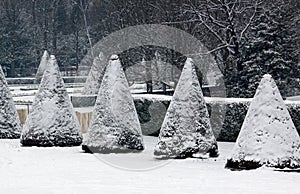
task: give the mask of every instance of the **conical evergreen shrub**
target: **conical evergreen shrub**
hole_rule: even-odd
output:
[[[88,130],[86,138],[83,143],[82,149],[87,152],[96,153],[94,152],[107,153],[135,152],[144,150],[142,135],[137,113],[134,104],[125,75],[117,55],[113,55],[110,60],[105,72],[98,95],[94,110],[90,128]]]
[[[79,123],[77,119],[72,105],[60,74],[58,65],[55,57],[51,55],[39,87],[38,93],[36,95],[29,114],[22,132],[21,143],[24,146],[77,146],[81,144],[82,140],[82,136]]]
[[[289,113],[277,87],[275,82],[271,76],[267,74],[262,79],[259,85],[253,100],[249,108],[235,145],[231,155],[227,161],[226,167],[238,169],[254,169],[264,165],[272,167],[285,168],[285,167],[292,168],[300,167],[300,139]]]
[[[213,157],[218,155],[218,146],[212,130],[209,117],[208,112],[200,85],[192,59],[188,58],[185,64],[177,86],[174,93],[172,100],[168,109],[160,131],[158,143],[154,151],[154,155],[158,158],[175,158],[198,157],[204,157],[208,154]]]
[[[3,72],[1,66],[0,69],[0,138],[8,138],[10,139],[19,138],[21,133],[22,128],[20,122],[14,103],[12,97],[12,95],[9,88],[7,83]]]

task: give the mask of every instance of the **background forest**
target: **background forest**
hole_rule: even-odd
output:
[[[209,53],[213,54],[223,75],[228,97],[252,97],[259,81],[264,73],[271,73],[281,90],[286,96],[299,94],[300,86],[299,82],[300,68],[299,62],[300,40],[300,2],[296,0],[209,0],[111,0],[0,0],[0,63],[8,77],[17,77],[34,76],[41,56],[44,50],[56,55],[61,71],[76,71],[82,59],[96,42],[113,32],[126,27],[141,24],[160,24],[172,26],[186,31],[200,40],[209,49]],[[177,61],[179,57],[173,52],[163,52],[163,48],[144,46],[133,51],[127,52],[126,62],[130,62],[130,56],[137,52],[149,59],[155,57],[155,51],[162,50],[163,59]],[[134,62],[143,59],[138,57]]]

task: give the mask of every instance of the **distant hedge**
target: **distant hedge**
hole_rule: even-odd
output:
[[[211,122],[213,130],[218,141],[227,141],[231,142],[235,141],[238,135],[241,128],[249,106],[251,102],[251,99],[211,98],[206,98],[206,101],[209,113],[211,117]],[[135,103],[138,114],[141,124],[143,133],[146,135],[153,135],[157,136],[165,114],[170,102],[169,99],[140,99],[136,98]],[[285,101],[293,121],[299,134],[300,134],[300,102],[292,101]]]
[[[211,122],[212,128],[218,141],[235,141],[238,135],[242,125],[247,112],[247,110],[250,104],[250,101],[241,101],[237,102],[231,101],[219,101],[209,100],[211,101],[207,101],[207,107],[211,118]],[[213,113],[211,112],[214,111]]]
[[[242,126],[244,120],[249,106],[251,102],[251,99],[244,99],[240,101],[229,100],[221,101],[215,101],[212,99],[206,103],[210,114],[213,106],[216,109],[221,109],[225,111],[225,115],[224,122],[220,122],[222,118],[222,114],[212,114],[220,120],[214,119],[211,120],[213,130],[217,137],[218,141],[236,141],[236,139]],[[299,135],[300,133],[300,102],[285,101],[286,104]],[[219,122],[213,122],[218,120]]]

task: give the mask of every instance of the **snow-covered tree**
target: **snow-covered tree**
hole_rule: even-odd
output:
[[[45,50],[40,62],[36,75],[35,83],[39,84],[43,76],[44,72],[46,69],[49,58],[49,54],[48,54],[47,50]]]
[[[141,130],[139,120],[129,88],[128,84],[119,59],[117,55],[113,55],[110,59],[104,76],[101,85],[94,110],[90,128],[88,129],[87,136],[83,143],[82,149],[88,152],[112,153],[127,152],[134,152],[143,150],[144,148]]]
[[[280,1],[275,3],[274,5],[266,9],[261,9],[249,34],[249,39],[243,50],[243,71],[242,76],[244,85],[241,89],[244,94],[238,96],[251,97],[254,95],[260,80],[265,73],[271,74],[275,80],[281,92],[282,92],[286,95],[290,89],[294,88],[298,83],[298,91],[300,88],[298,78],[299,78],[300,68],[298,61],[299,60],[298,53],[297,39],[295,29],[293,25],[295,18],[285,3]],[[286,88],[287,84],[291,88]]]
[[[82,141],[82,136],[79,123],[77,119],[72,105],[60,74],[58,65],[55,56],[51,55],[39,87],[38,93],[36,95],[32,107],[25,124],[21,137],[21,144],[25,146],[73,146],[80,145]]]
[[[184,67],[168,110],[160,131],[158,144],[155,148],[154,155],[159,158],[175,158],[198,157],[202,157],[208,154],[213,157],[218,155],[218,146],[212,130],[207,108],[205,103],[200,85],[192,59],[188,58]]]
[[[0,68],[0,138],[18,138],[20,137],[21,129],[22,129],[16,109],[14,104],[10,90],[6,81],[5,78],[4,74],[1,67]]]
[[[240,74],[243,70],[243,66],[240,59],[242,53],[243,41],[247,35],[250,27],[256,17],[257,10],[263,0],[245,0],[241,1],[223,0],[214,1],[212,0],[203,1],[195,0],[191,0],[182,4],[181,12],[181,20],[184,24],[188,22],[189,24],[187,28],[201,40],[211,50],[208,52],[214,54],[216,60],[219,68],[224,76],[224,82],[227,89],[227,95],[230,97],[237,97],[236,90],[239,89],[240,78]],[[205,76],[205,72],[203,72]]]
[[[99,89],[101,84],[105,69],[106,65],[106,61],[107,62],[102,52],[101,52],[98,57],[95,57],[93,64],[90,71],[83,89],[82,94],[87,95],[99,94],[98,93]]]
[[[153,61],[151,65],[152,75],[152,84],[153,90],[165,90],[166,88],[166,84],[164,83],[171,83],[173,80],[172,72],[173,70],[171,65],[163,61],[163,57],[159,51],[157,51],[154,53],[154,57],[152,61]]]
[[[300,139],[289,113],[277,87],[275,82],[269,74],[262,77],[262,79],[257,90],[254,98],[249,108],[241,130],[235,145],[233,149],[231,157],[227,161],[226,167],[230,168],[247,169],[257,168],[263,165],[274,167],[285,168],[283,167],[293,168],[300,167]]]
[[[152,64],[151,62],[152,78],[152,86],[153,90],[160,90],[162,89],[162,85],[161,81],[163,80],[161,76],[162,66],[162,64],[163,62],[160,54],[157,50],[154,55],[154,58]]]

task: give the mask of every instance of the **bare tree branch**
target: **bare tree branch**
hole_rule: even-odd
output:
[[[242,30],[240,34],[239,41],[241,41],[242,37],[243,39],[244,34],[248,29],[255,17],[257,13],[257,9],[259,4],[261,4],[261,2],[256,1],[253,14],[252,15],[249,20],[249,21],[246,25],[244,29]]]

